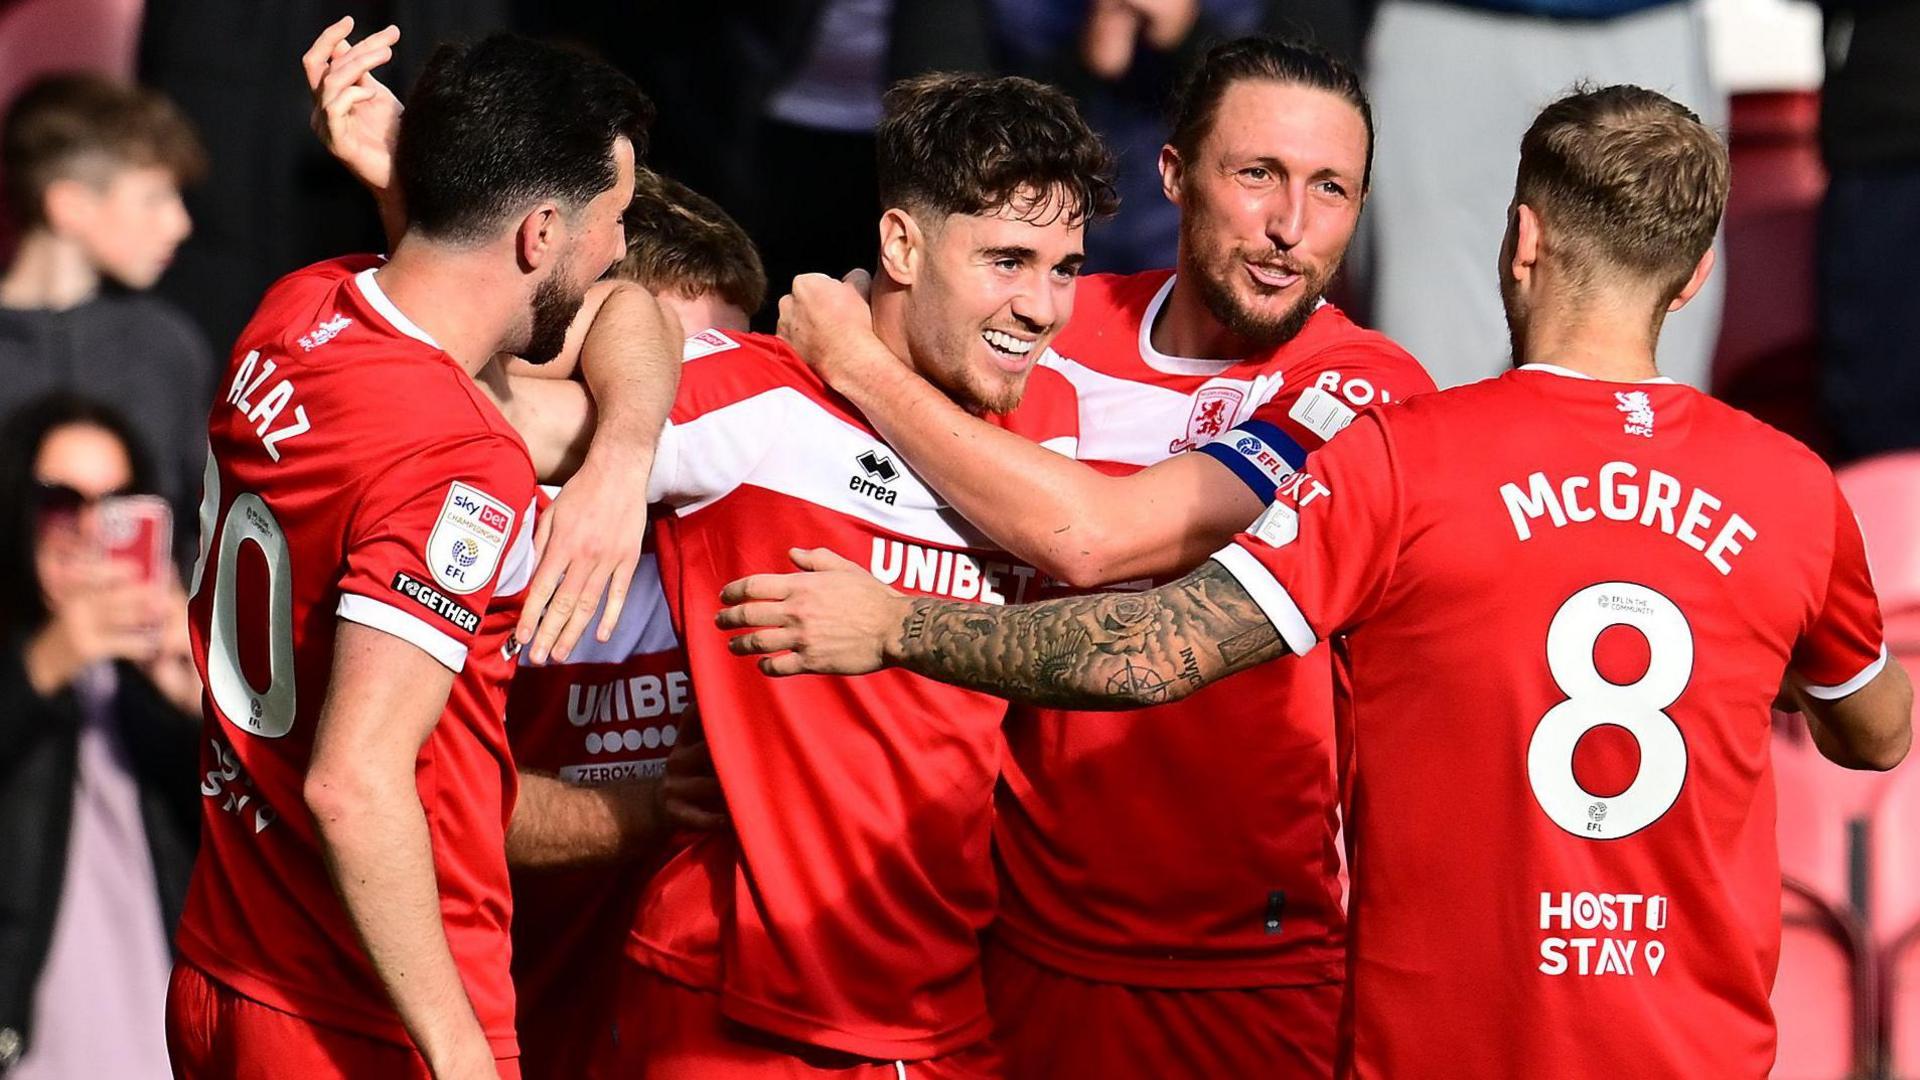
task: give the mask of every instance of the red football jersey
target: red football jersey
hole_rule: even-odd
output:
[[[224,984],[277,1009],[404,1045],[411,1042],[365,956],[327,872],[302,792],[316,725],[326,702],[338,618],[372,626],[414,644],[457,673],[445,711],[419,756],[416,779],[430,830],[444,926],[468,996],[498,1056],[515,1053],[513,993],[507,966],[509,899],[503,840],[517,786],[500,717],[511,663],[504,651],[532,565],[533,469],[523,443],[460,367],[380,292],[373,259],[344,259],[311,266],[275,283],[239,340],[209,422],[210,449],[190,610],[194,658],[206,686],[202,842],[178,936],[180,953]]]
[[[727,1016],[787,1038],[878,1059],[917,1059],[952,1052],[988,1035],[977,937],[993,916],[995,891],[990,849],[992,790],[999,771],[1004,701],[893,670],[861,678],[766,678],[712,626],[723,584],[751,573],[788,571],[790,546],[825,546],[870,568],[879,579],[907,592],[1007,603],[1033,598],[1036,572],[998,552],[921,482],[846,403],[831,393],[778,338],[706,331],[689,339],[689,362],[656,460],[650,497],[674,507],[657,525],[662,576],[684,643],[735,836],[709,835],[669,862],[651,883],[633,953],[639,962],[695,986],[719,987]],[[1007,426],[1070,454],[1074,420],[1070,387],[1054,373],[1040,369]]]
[[[1330,661],[1317,656],[1250,671],[1175,704],[1126,714],[1017,709],[1007,728],[1009,752],[995,830],[1003,885],[998,933],[1005,944],[1051,966],[1090,979],[1160,987],[1241,987],[1337,980],[1343,972]],[[1127,474],[1189,449],[1214,454],[1267,500],[1276,481],[1366,407],[1433,389],[1432,381],[1405,351],[1323,303],[1292,342],[1243,361],[1170,357],[1152,348],[1149,332],[1175,280],[1165,271],[1122,277],[1095,275],[1082,280],[1073,320],[1054,344],[1059,358],[1047,361],[1075,384],[1080,410],[1079,457],[1105,471]]]
[[[684,656],[669,618],[654,554],[641,559],[610,641],[603,643],[589,632],[566,660],[534,666],[523,651],[509,689],[506,710],[507,730],[516,765],[589,786],[662,775],[667,755],[682,736],[692,697]],[[513,975],[519,1007],[519,1031],[528,1076],[580,1076],[595,1045],[612,1022],[624,942],[633,926],[640,891],[655,864],[644,862],[573,869],[513,873]]]
[[[1684,385],[1602,383],[1553,368],[1532,367],[1367,415],[1282,485],[1282,498],[1217,558],[1249,589],[1295,652],[1343,632],[1351,666],[1355,770],[1347,825],[1354,843],[1347,1071],[1359,1077],[1761,1077],[1775,1052],[1769,994],[1778,955],[1780,892],[1768,710],[1789,667],[1832,697],[1852,692],[1884,664],[1879,614],[1855,521],[1824,463],[1796,442]]]

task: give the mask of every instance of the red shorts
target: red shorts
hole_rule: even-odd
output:
[[[686,986],[630,962],[620,976],[613,1058],[596,1062],[591,1076],[630,1077],[640,1080],[940,1080],[999,1080],[1002,1074],[1000,1059],[990,1040],[934,1059],[902,1062],[874,1060],[793,1042],[729,1020],[722,1014],[719,994]]]
[[[171,975],[166,1010],[166,1037],[174,1075],[179,1080],[273,1080],[294,1077],[304,1080],[359,1080],[372,1077],[397,1080],[431,1080],[427,1067],[417,1050],[320,1024],[254,1001],[217,982],[192,965],[178,961]],[[501,1080],[520,1080],[519,1058],[497,1059]]]
[[[989,944],[985,956],[986,989],[1008,1080],[1050,1080],[1061,1077],[1100,1077],[1104,1080],[1158,1080],[1174,1076],[1255,1076],[1274,1080],[1327,1080],[1333,1076],[1343,986],[1339,982],[1278,988],[1193,990],[1141,988],[1086,980],[1046,968],[1002,946]]]

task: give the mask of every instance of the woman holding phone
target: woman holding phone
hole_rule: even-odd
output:
[[[29,404],[0,427],[0,516],[0,605],[0,951],[0,1072],[10,1080],[51,1080],[77,1076],[168,1077],[162,1022],[172,928],[181,907],[197,841],[196,760],[200,689],[188,650],[184,595],[167,546],[173,531],[164,503],[148,495],[152,468],[123,417],[104,404],[58,395]]]

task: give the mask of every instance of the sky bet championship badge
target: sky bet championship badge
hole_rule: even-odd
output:
[[[426,555],[433,576],[449,593],[470,594],[484,587],[493,576],[510,535],[514,514],[501,502],[464,483],[454,482],[450,487],[446,500],[428,541]]]

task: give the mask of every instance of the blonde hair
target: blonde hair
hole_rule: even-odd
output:
[[[1543,109],[1522,140],[1515,200],[1534,209],[1557,247],[1567,255],[1566,269],[1578,284],[1588,284],[1605,271],[1625,271],[1658,286],[1666,302],[1682,289],[1713,240],[1728,197],[1729,167],[1726,145],[1689,110],[1661,94],[1635,86],[1619,85],[1596,88],[1582,86]]]

